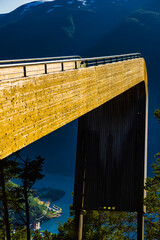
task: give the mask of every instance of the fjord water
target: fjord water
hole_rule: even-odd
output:
[[[34,186],[34,188],[39,189],[44,187],[46,188],[50,188],[62,190],[65,192],[65,195],[59,200],[52,203],[63,209],[62,210],[63,214],[59,218],[54,218],[45,222],[41,223],[41,230],[47,230],[53,233],[58,233],[57,227],[59,222],[63,223],[66,222],[69,216],[69,205],[73,203],[72,193],[74,190],[74,177],[76,157],[77,135],[78,123],[79,122],[76,120],[70,123],[37,141],[28,146],[22,150],[23,155],[28,155],[32,158],[38,155],[40,155],[45,158],[44,170],[43,174],[46,176],[42,180],[38,181]]]
[[[73,201],[72,194],[74,187],[74,177],[58,174],[47,174],[44,178],[44,179],[39,181],[36,185],[35,187],[37,188],[48,187],[56,189],[64,190],[65,191],[65,195],[59,200],[54,202],[55,205],[61,208],[63,213],[60,217],[49,220],[41,223],[41,229],[39,230],[47,230],[53,233],[58,233],[58,232],[57,228],[60,221],[62,223],[66,222],[69,217],[69,205],[72,204]]]

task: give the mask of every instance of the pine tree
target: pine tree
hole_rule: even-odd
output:
[[[9,216],[9,211],[11,204],[12,200],[11,193],[11,184],[10,180],[17,177],[18,170],[18,166],[16,161],[12,159],[12,157],[9,158],[9,157],[0,161],[0,204],[1,208],[0,210],[2,213],[3,222],[2,220],[1,223],[6,234],[7,240],[9,240],[11,239],[11,235],[10,234],[11,230]],[[1,238],[5,239],[5,233],[4,235],[2,230],[3,238],[1,235]]]
[[[40,156],[39,156],[32,160],[27,156],[26,158],[23,158],[18,152],[17,155],[20,161],[20,163],[19,167],[20,171],[19,176],[18,176],[21,181],[21,185],[20,192],[22,192],[24,199],[25,210],[26,220],[25,222],[27,230],[27,240],[30,240],[30,214],[29,197],[31,196],[32,190],[31,190],[36,181],[41,179],[45,176],[41,173],[42,171],[42,167],[44,163],[44,159]]]
[[[147,212],[146,216],[145,227],[146,239],[149,240],[160,239],[160,153],[157,153],[155,156],[155,161],[152,165],[153,171],[154,176],[151,178],[147,178],[145,188],[147,191],[147,196],[144,201],[145,204],[147,208]],[[154,115],[157,119],[160,124],[160,110],[156,109],[154,113]]]

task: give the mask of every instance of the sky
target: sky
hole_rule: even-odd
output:
[[[26,3],[32,2],[35,0],[0,0],[0,14],[5,13],[7,13]],[[47,0],[37,0],[40,1],[45,1]],[[48,1],[52,1],[50,0],[49,0]]]

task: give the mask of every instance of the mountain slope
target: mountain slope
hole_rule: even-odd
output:
[[[148,158],[149,162],[148,167],[153,160],[155,153],[159,152],[160,146],[159,140],[160,138],[160,126],[153,117],[153,113],[156,108],[160,108],[160,80],[159,72],[160,42],[160,4],[159,0],[152,0],[145,5],[134,12],[128,17],[118,26],[109,34],[108,34],[92,48],[91,48],[84,54],[92,56],[107,55],[128,53],[137,52],[141,52],[146,61],[148,73],[149,97],[149,153]],[[149,166],[149,175],[151,170]]]
[[[156,0],[152,1],[143,7],[137,10],[128,17],[118,26],[109,34],[108,34],[92,48],[86,53],[86,55],[95,56],[103,55],[120,54],[132,52],[141,52],[146,61],[148,70],[149,79],[152,79],[151,85],[149,80],[150,91],[152,89],[157,90],[156,84],[159,84],[157,77],[159,67],[160,45],[160,2]],[[157,98],[157,103],[160,103],[160,98]]]
[[[120,20],[136,7],[138,3],[131,0],[127,2],[122,0],[121,1],[101,0],[102,1],[94,0],[79,0],[75,1],[71,0],[68,1],[64,0],[57,0],[49,2],[34,2],[26,4],[7,14],[0,15],[0,44],[1,48],[0,55],[0,59],[15,58],[40,57],[47,56],[69,55],[80,54],[92,46],[116,25],[117,25]]]

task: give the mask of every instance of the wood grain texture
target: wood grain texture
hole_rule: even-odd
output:
[[[81,68],[74,70],[69,70],[61,72],[56,72],[48,74],[41,74],[43,67],[40,65],[36,71],[40,71],[40,75],[23,78],[7,79],[7,77],[0,81],[0,156],[1,159],[37,140],[55,130],[94,109],[111,99],[115,97],[141,82],[145,80],[146,90],[147,92],[147,76],[144,58],[139,58],[130,60],[85,68]],[[13,69],[9,70],[14,74]],[[30,71],[33,70],[30,66]],[[7,75],[7,72],[3,73]]]

